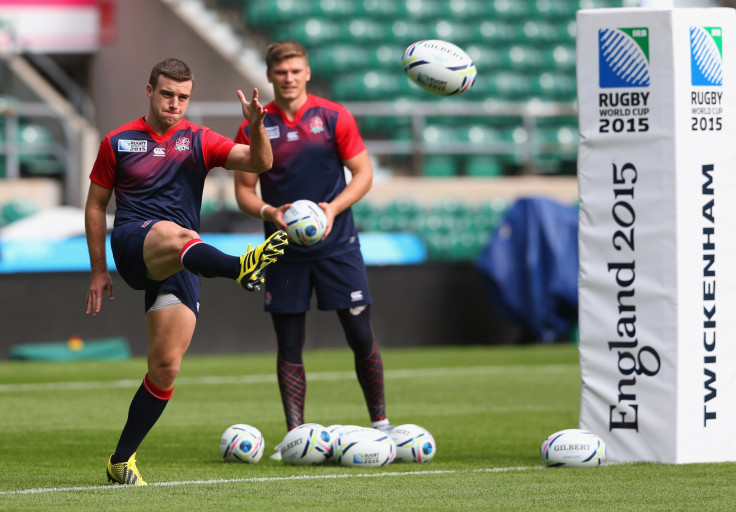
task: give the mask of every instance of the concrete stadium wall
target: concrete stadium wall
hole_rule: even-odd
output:
[[[372,320],[377,342],[380,347],[405,347],[425,345],[506,344],[518,341],[520,329],[500,319],[492,309],[477,271],[470,263],[458,264],[431,264],[416,266],[368,267],[373,299]],[[75,334],[85,339],[124,337],[128,339],[134,356],[143,356],[147,351],[142,292],[132,291],[117,274],[113,274],[115,301],[104,303],[101,314],[95,318],[85,316],[84,300],[89,282],[88,273],[0,274],[3,320],[0,324],[0,358],[6,359],[12,344],[65,341]],[[189,353],[194,354],[265,352],[275,352],[275,340],[269,315],[262,311],[263,292],[248,293],[226,279],[203,280],[199,321]],[[314,311],[307,318],[306,348],[346,347],[336,313]]]

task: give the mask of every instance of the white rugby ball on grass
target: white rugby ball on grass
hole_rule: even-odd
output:
[[[220,444],[220,453],[224,461],[231,462],[257,463],[261,458],[265,448],[265,443],[262,434],[256,427],[246,424],[236,424],[227,428],[221,437]]]
[[[343,433],[339,437],[337,449],[334,455],[336,463],[344,466],[373,467],[385,466],[393,462],[396,454],[396,445],[392,438],[387,434],[377,429],[369,429],[363,428]]]
[[[405,50],[402,61],[404,71],[408,77],[420,87],[425,90],[438,95],[452,95],[461,93],[470,89],[475,82],[477,73],[476,68],[472,60],[465,51],[452,43],[440,40],[424,40],[413,43]]]
[[[436,453],[436,444],[434,439],[430,432],[423,427],[413,424],[403,424],[395,427],[390,431],[390,435],[396,443],[397,449],[396,461],[423,463],[430,462],[434,457]]]
[[[301,425],[293,429],[287,433],[282,442],[278,445],[281,455],[283,463],[289,465],[316,465],[324,463],[332,453],[332,443],[331,436],[325,427],[319,424],[310,423]]]
[[[594,467],[601,465],[606,459],[606,446],[604,441],[596,434],[580,429],[567,429],[551,434],[541,445],[541,456],[544,462],[551,466]]]

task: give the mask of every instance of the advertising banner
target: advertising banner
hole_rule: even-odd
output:
[[[736,12],[732,9],[632,9],[581,10],[577,16],[577,52],[580,140],[578,168],[580,203],[579,244],[580,258],[579,297],[580,357],[582,381],[580,427],[599,434],[607,443],[609,459],[617,461],[651,461],[675,463],[736,460],[736,416],[731,405],[736,403],[736,313],[736,266],[729,262],[736,254],[736,79],[736,66]]]

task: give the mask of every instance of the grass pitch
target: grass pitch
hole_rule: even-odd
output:
[[[138,467],[150,486],[138,489],[106,484],[105,465],[126,418],[129,403],[145,372],[145,361],[138,359],[121,362],[49,363],[0,362],[0,510],[97,510],[213,511],[232,510],[285,511],[361,510],[370,511],[588,510],[621,511],[693,510],[728,511],[736,509],[736,463],[677,465],[645,464],[610,465],[597,468],[546,468],[542,466],[538,447],[551,432],[577,426],[580,380],[576,347],[571,345],[523,347],[447,347],[383,350],[388,413],[392,424],[417,423],[433,433],[439,450],[430,464],[396,463],[384,468],[353,468],[334,466],[294,467],[266,459],[286,432],[275,375],[275,354],[186,357],[170,405],[138,451]],[[308,378],[306,420],[325,424],[369,424],[366,408],[353,370],[351,353],[346,350],[311,350],[304,354]],[[219,437],[233,423],[250,423],[261,430],[268,445],[262,461],[252,465],[222,462],[218,453]]]

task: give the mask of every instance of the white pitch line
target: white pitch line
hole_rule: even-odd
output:
[[[235,483],[262,483],[307,480],[321,480],[355,478],[368,478],[414,476],[458,474],[467,473],[496,473],[544,469],[547,466],[530,466],[528,467],[509,467],[487,468],[468,470],[428,470],[401,472],[367,473],[351,474],[311,475],[297,475],[285,477],[259,477],[228,479],[195,480],[151,483],[147,487],[164,487],[194,485],[215,485]],[[99,486],[87,486],[27,489],[10,491],[0,491],[0,495],[15,495],[36,494],[58,492],[77,492],[107,490],[127,489],[136,488],[132,486],[127,486],[106,484]]]
[[[386,370],[383,375],[388,379],[429,378],[460,376],[507,375],[532,370],[537,373],[563,373],[571,370],[576,365],[543,365],[491,366]],[[136,388],[140,386],[141,380],[124,380],[76,382],[24,383],[10,384],[0,384],[0,393],[31,391],[60,390],[82,390],[114,388]],[[271,374],[263,374],[236,376],[221,376],[179,377],[176,381],[177,386],[186,385],[260,384],[276,382],[275,372]],[[312,381],[352,380],[356,378],[354,371],[331,372],[307,372],[307,380]]]

